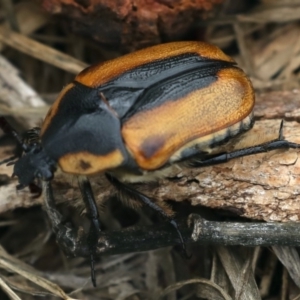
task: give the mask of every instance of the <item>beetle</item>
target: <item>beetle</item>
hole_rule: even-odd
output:
[[[97,208],[88,176],[104,173],[111,184],[127,197],[141,202],[151,207],[166,218],[177,231],[181,242],[184,248],[183,239],[171,212],[145,195],[135,190],[129,183],[155,180],[161,176],[166,176],[173,165],[188,162],[191,167],[199,167],[227,161],[233,158],[280,148],[298,148],[298,145],[284,140],[280,129],[279,138],[264,144],[227,153],[219,153],[219,146],[247,131],[253,126],[253,109],[255,102],[254,90],[249,79],[230,57],[223,53],[218,47],[202,42],[173,42],[148,48],[108,61],[88,67],[76,76],[73,82],[64,87],[47,114],[40,129],[31,132],[31,138],[25,142],[21,140],[13,129],[9,129],[19,141],[23,148],[24,155],[15,161],[13,174],[18,177],[18,188],[23,188],[38,178],[42,181],[46,207],[59,242],[66,251],[74,254],[82,245],[78,243],[76,235],[70,228],[62,224],[61,218],[55,207],[51,185],[51,181],[57,168],[68,174],[79,176],[79,185],[91,222],[87,240],[91,261],[92,282],[95,286],[94,263],[99,233],[101,229]]]

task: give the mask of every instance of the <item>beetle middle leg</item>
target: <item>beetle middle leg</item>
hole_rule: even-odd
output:
[[[98,210],[95,201],[93,192],[91,186],[90,182],[86,176],[79,176],[78,179],[80,190],[88,213],[91,221],[90,227],[87,240],[90,252],[91,271],[91,275],[92,281],[94,286],[96,286],[95,271],[94,267],[95,261],[96,250],[98,241],[98,237],[101,229]]]
[[[118,180],[118,179],[114,177],[110,174],[106,173],[106,177],[113,186],[122,194],[126,197],[139,201],[156,211],[166,219],[175,229],[179,237],[182,247],[183,253],[186,258],[187,258],[191,257],[187,254],[186,247],[184,240],[178,226],[177,222],[171,217],[159,206],[153,202],[150,198],[131,187]]]

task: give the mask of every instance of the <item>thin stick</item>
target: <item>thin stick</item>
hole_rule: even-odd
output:
[[[180,226],[183,237],[187,243],[196,242],[200,244],[235,245],[250,246],[248,247],[259,246],[269,246],[274,245],[291,246],[300,247],[300,232],[298,223],[265,223],[261,222],[251,223],[242,223],[207,221],[197,215],[192,215],[190,219],[194,225],[190,228],[185,224],[181,222]],[[163,223],[156,226],[149,226],[123,229],[118,231],[102,232],[99,235],[97,251],[97,255],[109,254],[109,255],[152,250],[157,248],[171,246],[179,242],[177,233],[170,227],[168,223]],[[90,256],[87,247],[78,250],[77,255]]]
[[[24,53],[43,61],[55,66],[68,72],[76,74],[78,73],[86,67],[87,67],[87,64],[72,57],[45,45],[35,41],[21,34],[19,34],[10,30],[6,30],[0,29],[0,42],[1,42]]]

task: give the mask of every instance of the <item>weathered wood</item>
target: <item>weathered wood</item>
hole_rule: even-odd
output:
[[[175,168],[169,178],[161,179],[156,183],[139,184],[135,185],[139,190],[157,201],[188,201],[193,205],[199,205],[231,211],[238,215],[253,219],[269,221],[298,221],[300,217],[299,199],[300,187],[300,161],[298,160],[299,150],[292,149],[287,151],[281,150],[236,159],[224,164],[202,168]],[[255,126],[241,141],[248,144],[272,139],[278,135],[280,121],[271,120],[257,121]],[[93,178],[93,186],[97,200],[102,202],[115,192],[102,175]],[[286,139],[300,144],[300,125],[295,122],[285,122],[284,133]],[[54,182],[67,186],[63,194],[56,195],[58,199],[76,197],[73,191],[70,178],[59,173]],[[18,199],[19,195],[7,194],[14,190],[2,187],[0,203],[7,203],[5,199],[9,198],[13,201]],[[1,165],[1,173],[11,174],[11,169]]]

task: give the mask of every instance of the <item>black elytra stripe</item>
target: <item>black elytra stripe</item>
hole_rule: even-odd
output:
[[[138,111],[145,109],[149,109],[150,105],[159,105],[159,101],[154,101],[155,97],[151,95],[161,89],[166,85],[170,84],[178,86],[181,91],[183,87],[180,83],[181,79],[184,80],[185,75],[196,70],[198,71],[198,76],[202,80],[194,83],[190,91],[188,89],[184,90],[182,94],[177,94],[175,100],[196,88],[196,86],[199,88],[207,86],[216,80],[215,76],[220,69],[234,67],[236,63],[225,61],[215,60],[199,56],[197,53],[188,53],[172,57],[153,61],[137,67],[123,73],[112,80],[98,87],[98,91],[103,93],[108,100],[111,106],[118,114],[121,119],[127,119]],[[167,97],[168,94],[164,91],[160,91]],[[161,102],[165,101],[165,98],[161,98]],[[148,105],[144,107],[145,103]]]
[[[204,67],[191,69],[186,72],[176,74],[157,83],[144,90],[135,103],[121,120],[124,122],[137,113],[155,108],[169,101],[179,101],[184,98],[189,94],[194,91],[202,89],[214,83],[218,80],[217,74],[219,70],[226,68],[233,67],[227,63],[223,64],[218,63],[212,63]],[[199,105],[201,105],[201,99],[199,99]]]
[[[167,58],[155,60],[149,63],[146,63],[125,72],[117,76],[108,82],[99,86],[99,88],[115,88],[119,87],[126,88],[146,88],[165,79],[184,72],[185,73],[190,70],[195,69],[205,68],[211,65],[228,65],[232,66],[236,64],[232,62],[216,60],[200,56],[198,53],[186,53]]]

